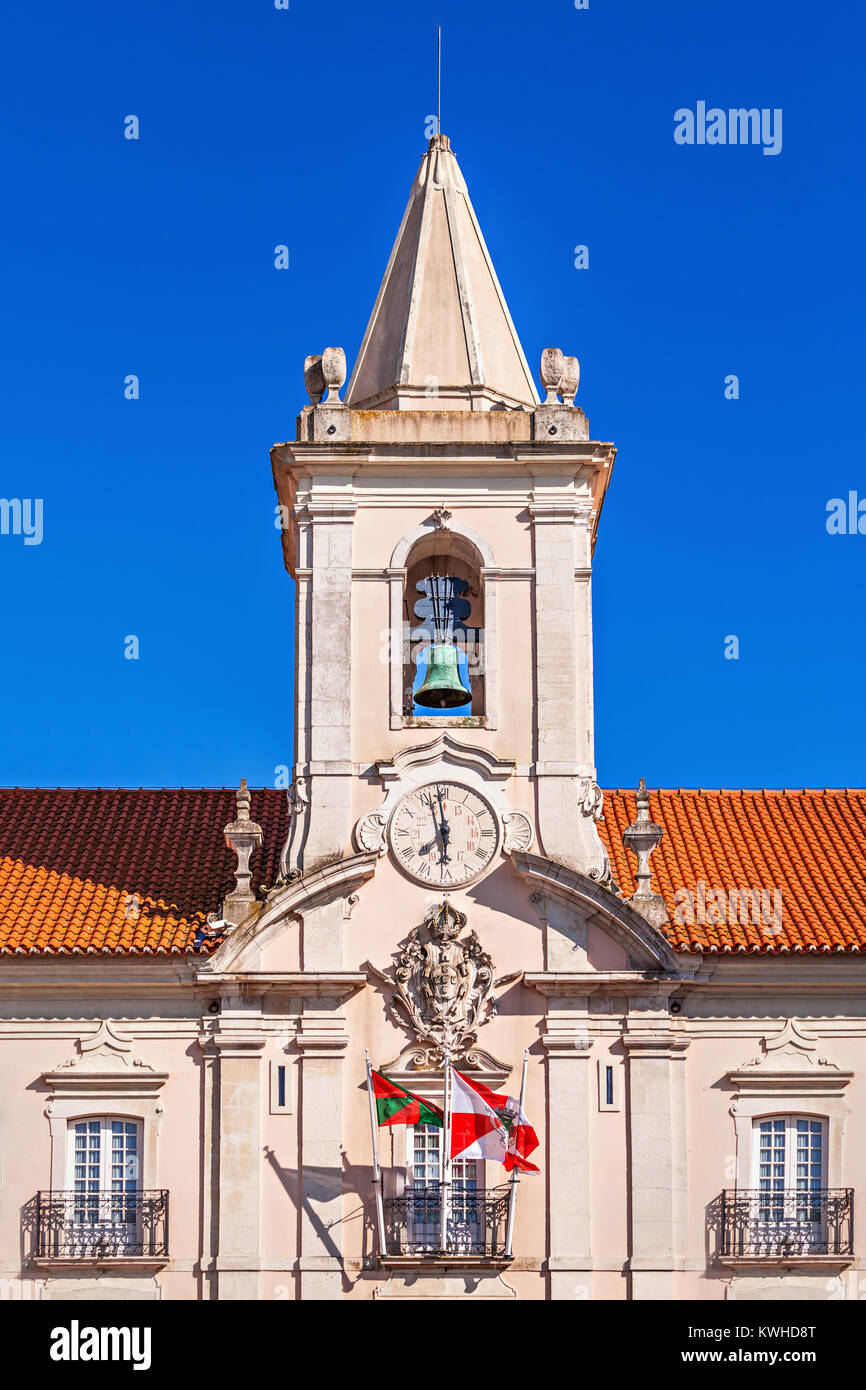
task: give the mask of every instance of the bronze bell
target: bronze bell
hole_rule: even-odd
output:
[[[452,709],[468,703],[472,698],[471,691],[463,685],[458,662],[458,648],[452,643],[443,642],[432,645],[428,652],[426,678],[414,696],[415,703],[428,709]]]

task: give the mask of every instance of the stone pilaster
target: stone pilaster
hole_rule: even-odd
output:
[[[224,1300],[258,1299],[261,1252],[261,1180],[262,1158],[261,1110],[263,1089],[262,1066],[265,1039],[261,1031],[260,1007],[255,1011],[240,1000],[224,998],[220,1026],[212,1040],[218,1059],[218,1131],[217,1218],[216,1296]]]
[[[306,998],[296,1043],[301,1053],[300,1112],[300,1298],[331,1301],[343,1297],[342,1225],[342,1145],[344,1053],[349,1041],[340,1007],[342,996]]]
[[[595,816],[600,807],[596,797],[593,740],[589,528],[589,504],[576,498],[571,486],[563,487],[558,474],[546,478],[535,471],[535,488],[529,508],[533,529],[535,569],[536,695],[536,763],[539,837],[546,855],[585,874],[601,879],[607,871],[607,860],[596,829]]]
[[[300,539],[309,564],[299,574],[297,623],[296,800],[304,809],[292,836],[289,868],[307,873],[343,854],[349,839],[351,819],[351,628],[352,532],[356,504],[352,495],[351,474],[335,476],[331,472],[320,487],[314,487],[304,503],[298,506]]]
[[[674,1273],[686,1255],[687,1205],[685,1088],[683,1084],[687,1036],[673,1029],[666,1015],[631,1012],[623,1038],[628,1060],[631,1203],[631,1296],[635,1299],[672,1299],[674,1295]]]
[[[588,1297],[591,1286],[590,1140],[589,1131],[590,1093],[590,1056],[593,1040],[587,1029],[587,997],[555,994],[548,998],[548,1010],[542,1042],[547,1052],[549,1211],[549,1246],[550,1296],[554,1301]]]

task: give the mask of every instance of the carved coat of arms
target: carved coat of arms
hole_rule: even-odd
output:
[[[461,939],[468,919],[446,900],[427,909],[423,926],[412,929],[389,974],[372,969],[394,992],[388,1007],[396,1022],[409,1025],[420,1039],[428,1044],[426,1065],[438,1065],[446,1054],[453,1060],[461,1058],[477,1039],[477,1030],[496,1013],[497,1003],[491,996],[494,985],[506,984],[519,977],[519,973],[496,981],[493,962],[473,929]]]

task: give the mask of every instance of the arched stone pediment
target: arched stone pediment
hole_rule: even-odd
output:
[[[287,919],[308,909],[339,898],[348,901],[359,885],[374,874],[378,854],[365,852],[339,860],[290,882],[272,894],[263,910],[257,918],[229,934],[200,973],[205,974],[237,973],[259,970],[262,953],[285,928]]]
[[[531,886],[533,903],[542,909],[546,898],[571,908],[580,920],[598,926],[625,951],[629,969],[660,971],[679,976],[692,976],[701,958],[677,954],[663,934],[625,901],[598,883],[573,869],[548,858],[525,851],[516,851],[512,857],[513,868]],[[548,959],[548,969],[564,968],[566,959]],[[576,968],[569,960],[567,968]]]
[[[459,520],[454,519],[448,522],[447,531],[455,543],[455,550],[460,551],[460,540],[466,541],[484,567],[495,567],[496,563],[494,553],[488,542],[478,531]],[[405,534],[394,548],[390,561],[390,567],[399,569],[405,566],[409,555],[418,543],[436,532],[437,527],[431,522],[426,522]],[[463,549],[470,553],[465,543]]]

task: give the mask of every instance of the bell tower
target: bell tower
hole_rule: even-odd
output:
[[[423,156],[347,388],[345,354],[337,347],[306,358],[308,402],[298,418],[296,439],[271,450],[286,565],[297,584],[295,738],[292,821],[282,869],[285,877],[309,874],[355,853],[379,851],[422,883],[451,890],[483,847],[502,853],[527,847],[598,882],[609,883],[610,871],[595,822],[602,812],[593,749],[591,574],[596,530],[615,455],[613,445],[590,441],[587,417],[576,403],[578,360],[550,348],[541,355],[542,400],[536,388],[455,156],[445,135],[436,135]],[[492,822],[476,807],[477,836],[458,850],[460,813],[416,808],[430,819],[429,845],[412,825],[411,794],[436,781],[451,780],[490,809]],[[408,851],[428,853],[432,880]]]

